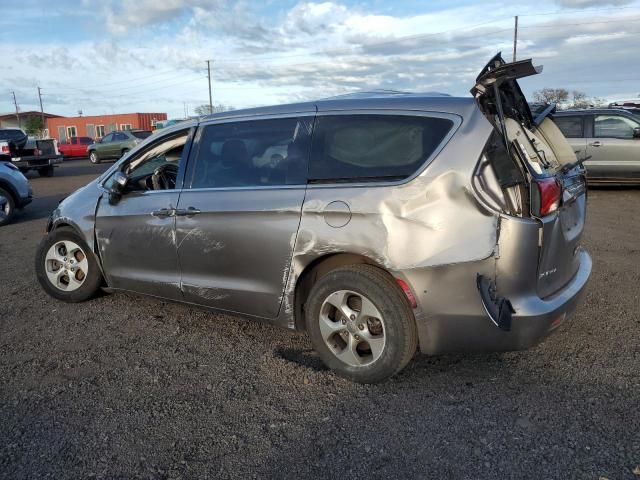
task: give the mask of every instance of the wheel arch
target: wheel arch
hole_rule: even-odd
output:
[[[0,179],[0,188],[1,188],[8,192],[12,197],[13,202],[17,205],[19,198],[18,192],[17,191],[13,185],[9,182],[3,179]]]
[[[357,264],[367,264],[372,265],[388,273],[388,270],[372,259],[364,255],[360,254],[345,252],[336,252],[327,254],[317,258],[307,264],[302,272],[297,279],[294,294],[294,313],[295,329],[299,331],[305,331],[304,311],[303,310],[304,304],[314,284],[325,275],[339,267]]]

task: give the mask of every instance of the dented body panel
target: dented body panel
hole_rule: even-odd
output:
[[[465,118],[459,120],[439,151],[434,152],[437,162],[429,162],[414,178],[402,183],[373,185],[369,184],[354,185],[308,186],[299,231],[292,258],[292,273],[287,286],[282,321],[293,327],[291,315],[297,278],[308,265],[320,257],[338,253],[358,254],[399,276],[441,265],[478,261],[490,257],[496,248],[498,215],[483,210],[473,194],[471,180],[476,161],[492,128],[469,99]],[[332,227],[326,218],[334,214],[333,208],[336,199],[349,207],[350,221],[340,228]],[[389,114],[409,114],[403,110],[388,110]]]
[[[176,222],[177,253],[181,269],[181,281],[185,300],[214,308],[271,318],[276,317],[280,309],[283,285],[288,274],[292,247],[300,221],[300,215],[305,193],[305,186],[287,188],[235,190],[195,189],[182,192],[180,203],[184,208],[195,204],[202,212],[194,217],[177,217]]]

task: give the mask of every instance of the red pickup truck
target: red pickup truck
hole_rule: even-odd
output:
[[[70,137],[65,143],[61,142],[58,145],[58,149],[61,154],[65,157],[87,157],[87,147],[95,142],[91,137]]]

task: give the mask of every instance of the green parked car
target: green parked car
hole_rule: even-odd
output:
[[[147,130],[124,130],[110,132],[101,139],[88,147],[87,151],[91,162],[97,164],[106,159],[118,159],[135,146],[153,133]]]

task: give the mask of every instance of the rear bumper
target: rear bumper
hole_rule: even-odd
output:
[[[54,165],[63,162],[63,156],[50,157],[36,156],[30,156],[28,157],[19,157],[12,159],[12,164],[21,169],[27,169],[40,168]]]
[[[511,351],[528,348],[538,343],[563,323],[566,318],[574,312],[583,294],[592,270],[592,261],[588,253],[583,250],[579,253],[580,259],[580,266],[576,274],[569,283],[558,292],[548,297],[541,299],[535,295],[512,299],[512,303],[516,312],[513,318],[512,331],[507,333],[511,337],[507,345]]]
[[[431,316],[418,313],[416,317],[420,339],[420,348],[423,353],[434,354],[457,352],[487,352],[520,350],[529,348],[540,342],[558,327],[576,309],[591,274],[592,262],[588,253],[583,250],[579,253],[580,259],[580,266],[575,276],[561,290],[546,298],[542,299],[534,292],[517,296],[508,296],[516,313],[512,317],[511,331],[505,332],[495,326],[484,311],[477,290],[475,294],[477,298],[477,308],[472,308],[473,312],[467,311],[465,315],[448,314],[444,312]]]

